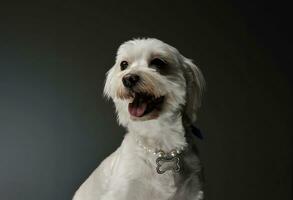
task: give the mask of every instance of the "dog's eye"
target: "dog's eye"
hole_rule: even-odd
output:
[[[151,66],[160,67],[158,68],[163,67],[168,64],[163,60],[159,58],[153,58],[155,59],[151,60],[150,65]]]
[[[123,61],[120,63],[120,67],[122,71],[126,69],[128,66],[128,62],[127,61]]]

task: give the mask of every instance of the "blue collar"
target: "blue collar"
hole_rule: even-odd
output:
[[[200,139],[203,140],[203,136],[201,130],[194,125],[191,125],[191,130],[194,135]]]

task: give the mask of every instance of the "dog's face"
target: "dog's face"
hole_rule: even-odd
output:
[[[127,126],[128,122],[152,120],[165,116],[171,116],[175,114],[183,114],[184,111],[190,118],[192,122],[195,118],[195,113],[191,114],[189,112],[195,112],[196,108],[200,106],[200,97],[202,92],[203,78],[197,67],[188,59],[184,57],[173,47],[156,39],[138,39],[123,43],[119,48],[117,53],[115,65],[109,70],[106,81],[104,92],[107,97],[111,97],[115,103],[119,121],[122,125]]]

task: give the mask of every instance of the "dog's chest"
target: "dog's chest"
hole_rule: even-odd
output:
[[[173,174],[171,173],[173,172],[167,172],[164,174],[154,174],[154,178],[152,182],[151,182],[153,190],[155,190],[157,193],[156,197],[153,197],[156,199],[157,196],[157,199],[170,199],[170,197],[174,195],[176,191],[176,188]]]
[[[117,170],[116,178],[123,178],[123,187],[129,188],[129,192],[135,194],[133,193],[138,193],[138,196],[143,197],[148,197],[145,199],[160,200],[167,200],[174,195],[177,189],[175,185],[175,180],[173,172],[168,171],[163,174],[158,174],[156,170],[156,166],[155,157],[149,156],[151,157],[142,157],[139,155],[133,155],[133,157],[128,155],[126,159],[121,159],[119,170]]]

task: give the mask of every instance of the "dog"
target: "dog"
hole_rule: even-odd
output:
[[[99,166],[80,187],[74,195],[73,200],[203,200],[203,171],[195,144],[196,139],[192,132],[191,128],[197,117],[197,112],[200,106],[205,84],[204,78],[199,68],[189,59],[180,54],[177,49],[155,38],[139,38],[122,43],[117,52],[115,65],[107,72],[104,94],[107,98],[112,99],[115,105],[119,124],[127,128],[127,132],[120,147],[102,162]]]

